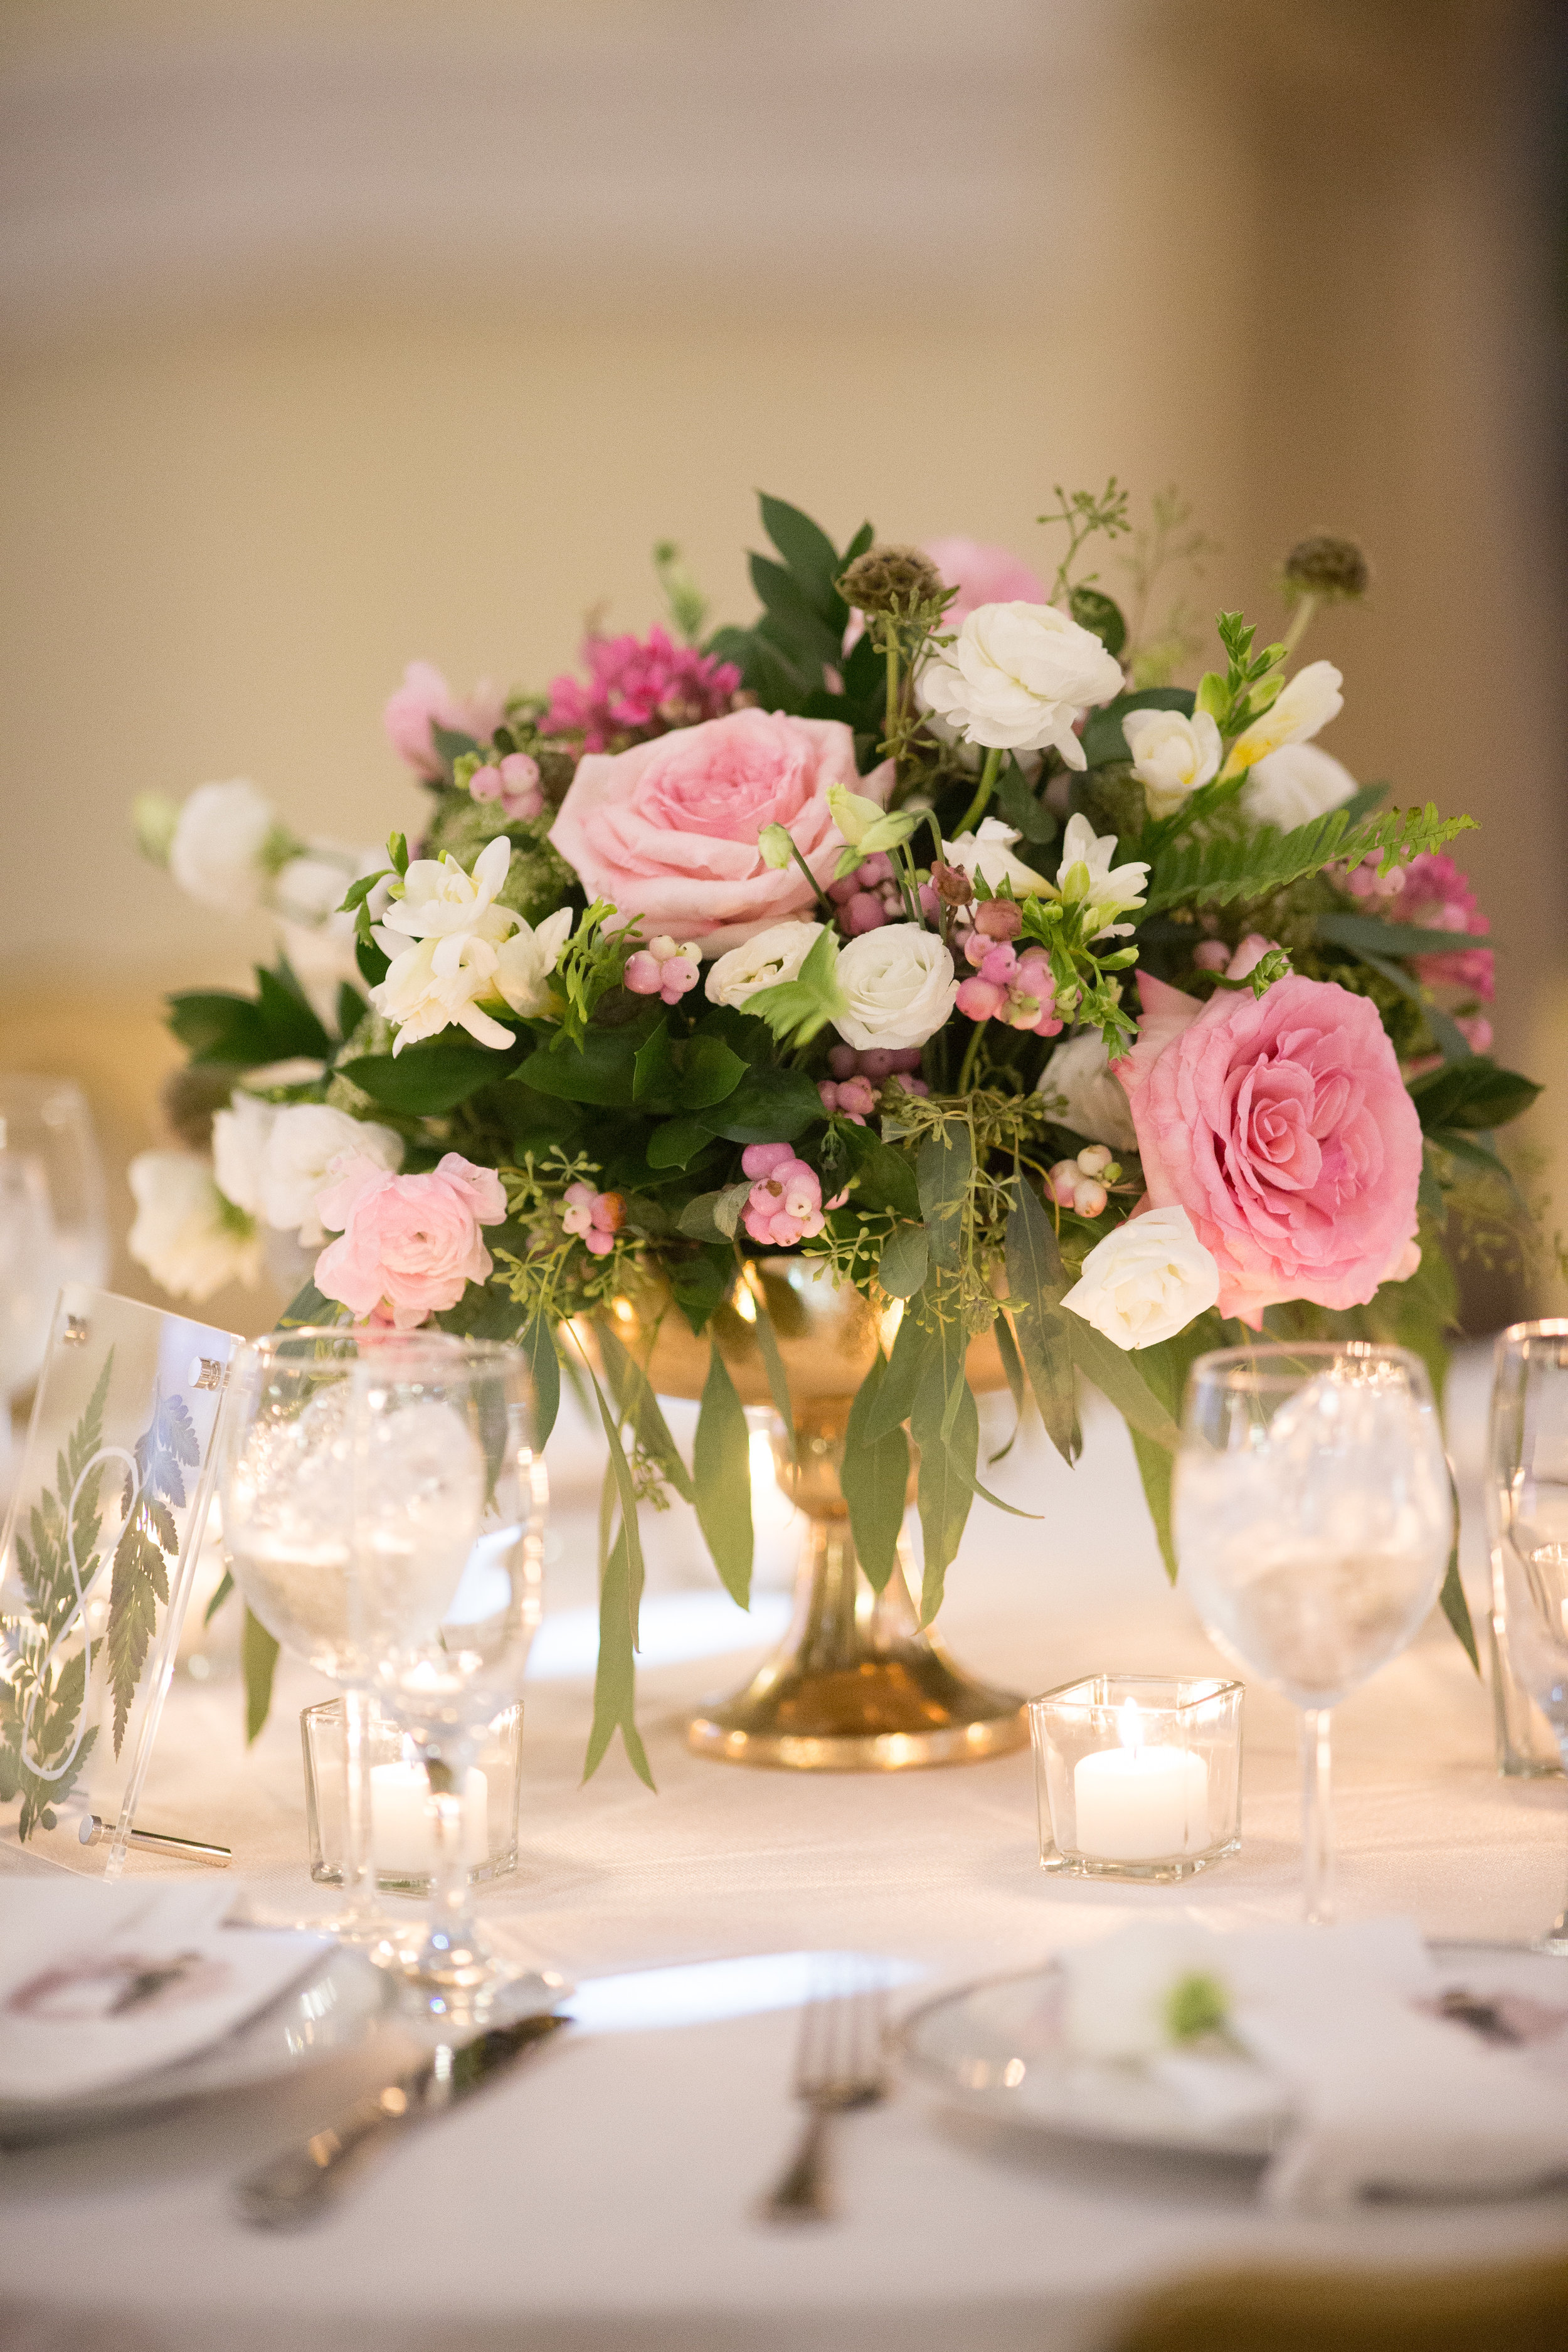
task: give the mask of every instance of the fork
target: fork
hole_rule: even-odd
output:
[[[792,2095],[806,2111],[806,2119],[793,2158],[760,2207],[761,2217],[771,2221],[825,2221],[835,2214],[826,2160],[829,2126],[835,2116],[879,2102],[886,2094],[888,2079],[883,2050],[886,1998],[884,1987],[864,1978],[822,1990],[808,2000],[802,2011]]]

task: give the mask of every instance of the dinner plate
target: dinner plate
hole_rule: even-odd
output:
[[[1249,2095],[1247,2112],[1205,2120],[1169,2081],[1139,2064],[1085,2060],[1066,2048],[1061,2027],[1062,1971],[1055,1963],[976,1984],[937,1997],[914,2011],[900,2027],[898,2039],[904,2067],[916,2083],[965,2107],[1029,2131],[1170,2150],[1260,2159],[1272,2153],[1290,2118],[1285,2096],[1266,2070],[1246,2056],[1215,2052],[1211,2062],[1230,2070],[1234,2085]],[[1509,2000],[1528,2018],[1568,2017],[1568,1962],[1519,1947],[1468,1943],[1434,1943],[1443,1991],[1464,1991],[1480,2006]]]

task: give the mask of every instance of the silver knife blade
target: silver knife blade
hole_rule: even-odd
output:
[[[486,2085],[570,2021],[558,2013],[541,2013],[478,2034],[462,2043],[438,2045],[424,2061],[376,2091],[363,2095],[305,2141],[269,2161],[237,2183],[234,2197],[241,2218],[253,2225],[277,2229],[302,2227],[321,2217],[342,2189],[358,2177],[371,2156],[422,2120],[442,2112]]]

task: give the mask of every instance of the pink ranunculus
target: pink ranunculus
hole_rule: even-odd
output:
[[[550,704],[541,727],[543,733],[581,735],[585,752],[603,753],[726,713],[742,677],[739,668],[691,647],[677,646],[663,628],[655,625],[645,641],[628,634],[610,638],[591,633],[582,647],[582,658],[591,676],[587,686],[565,673],[552,680]]]
[[[346,1305],[361,1321],[375,1317],[405,1330],[458,1304],[468,1281],[484,1282],[492,1271],[492,1259],[480,1235],[480,1226],[500,1223],[507,1213],[504,1193],[497,1173],[448,1152],[430,1172],[397,1176],[363,1153],[341,1153],[330,1165],[333,1182],[317,1195],[316,1211],[324,1227],[341,1235],[319,1255],[313,1278],[323,1296]]]
[[[1422,1152],[1419,1121],[1374,1004],[1335,985],[1288,975],[1257,999],[1244,992],[1219,992],[1204,1004],[1149,976],[1140,975],[1143,1015],[1135,1046],[1114,1068],[1129,1096],[1151,1207],[1181,1206],[1220,1268],[1219,1310],[1258,1327],[1268,1305],[1300,1298],[1339,1309],[1367,1302],[1405,1260],[1415,1227]],[[1253,939],[1237,954],[1231,976],[1243,977],[1268,944]]]
[[[386,734],[395,751],[426,781],[437,781],[445,773],[445,764],[434,747],[432,721],[452,731],[466,734],[482,744],[488,743],[505,715],[505,696],[488,680],[480,680],[466,701],[454,694],[441,672],[426,661],[408,664],[403,684],[390,698],[383,713]]]
[[[843,843],[828,810],[826,793],[835,782],[883,804],[894,780],[891,761],[862,779],[856,772],[853,735],[847,725],[746,709],[615,753],[583,757],[552,830],[551,843],[574,867],[590,895],[611,899],[624,919],[637,916],[680,939],[696,940],[709,958],[744,943],[769,926],[811,909],[812,893],[797,864],[770,868],[757,846],[763,827],[775,823],[787,829],[818,882],[826,885]]]

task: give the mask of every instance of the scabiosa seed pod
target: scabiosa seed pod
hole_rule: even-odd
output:
[[[946,593],[945,582],[929,558],[918,547],[891,544],[876,544],[848,566],[837,583],[846,603],[866,613],[908,613],[913,604],[940,602]]]
[[[1318,534],[1300,541],[1287,556],[1282,572],[1286,583],[1299,593],[1324,601],[1355,601],[1366,593],[1371,579],[1370,566],[1363,551],[1354,541],[1327,534]]]

